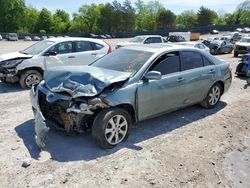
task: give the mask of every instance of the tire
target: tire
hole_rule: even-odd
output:
[[[31,86],[37,84],[38,84],[42,81],[42,77],[41,73],[35,70],[28,70],[24,72],[23,72],[20,77],[19,83],[22,88],[25,89],[33,87]]]
[[[234,57],[238,57],[239,53],[238,55],[238,52],[234,51]]]
[[[220,100],[222,93],[222,88],[221,84],[217,83],[215,83],[210,89],[206,97],[201,104],[202,107],[209,109],[213,108],[217,105]]]
[[[132,124],[131,118],[129,113],[121,108],[112,108],[108,109],[104,109],[100,112],[97,115],[94,121],[92,128],[92,136],[96,143],[102,148],[106,149],[110,149],[121,143],[122,141],[126,140],[130,132],[130,128]],[[120,119],[119,124],[117,124],[117,121],[119,117]],[[123,132],[124,134],[120,133]]]

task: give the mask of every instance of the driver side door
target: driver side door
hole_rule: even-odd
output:
[[[147,119],[161,114],[178,108],[182,106],[185,94],[185,83],[183,82],[185,79],[182,74],[181,71],[180,56],[178,51],[174,52],[167,53],[159,57],[153,64],[148,71],[156,71],[161,72],[162,76],[161,80],[148,80],[142,79],[138,84],[138,91],[137,95],[138,107],[138,112],[139,120]]]

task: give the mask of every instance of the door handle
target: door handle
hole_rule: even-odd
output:
[[[97,53],[93,53],[90,55],[94,56],[97,56]]]
[[[215,71],[216,70],[212,69],[208,72],[211,73],[215,73]]]
[[[181,82],[185,80],[186,79],[181,77],[177,79],[177,82]]]
[[[70,56],[67,58],[75,58],[75,56]]]

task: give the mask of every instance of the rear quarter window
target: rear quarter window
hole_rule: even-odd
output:
[[[103,48],[104,46],[100,44],[92,42],[91,43],[91,44],[93,48],[93,50],[99,50]]]

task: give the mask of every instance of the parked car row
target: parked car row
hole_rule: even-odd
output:
[[[248,27],[244,27],[246,28],[237,28],[236,30],[237,32],[246,33],[250,33],[250,28]]]

